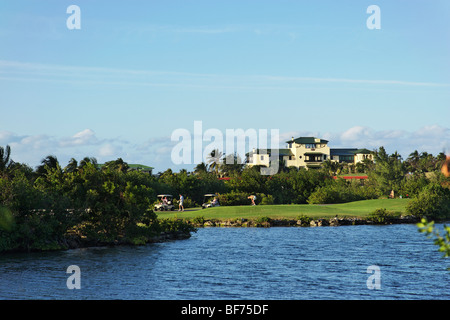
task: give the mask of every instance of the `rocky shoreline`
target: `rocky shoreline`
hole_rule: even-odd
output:
[[[242,219],[223,220],[211,219],[206,219],[202,221],[186,221],[190,224],[198,228],[205,227],[310,227],[333,226],[365,225],[377,225],[400,224],[405,224],[418,223],[421,219],[411,216],[401,216],[397,218],[389,218],[382,222],[372,221],[373,220],[352,217],[348,218],[339,218],[339,217],[308,220],[308,221],[292,219],[271,219],[267,218],[262,221],[259,219],[254,220],[242,218]]]

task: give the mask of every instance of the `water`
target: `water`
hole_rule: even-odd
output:
[[[352,226],[305,228],[201,228],[190,239],[135,247],[89,248],[47,253],[15,254],[0,255],[0,299],[92,299],[207,300],[240,300],[359,299],[450,299],[450,271],[446,270],[450,266],[449,259],[444,259],[430,239],[419,233],[415,225],[392,225],[388,226]],[[69,276],[66,272],[69,265],[77,265],[81,271],[81,289],[68,290],[66,283]],[[372,273],[367,273],[367,268],[373,265],[380,267],[380,289],[369,290],[366,283]]]

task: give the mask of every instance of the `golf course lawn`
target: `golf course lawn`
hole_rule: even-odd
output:
[[[171,218],[175,217],[188,220],[201,216],[205,219],[215,219],[222,220],[242,218],[253,219],[260,217],[268,217],[274,219],[294,219],[302,214],[314,219],[337,217],[358,217],[363,218],[377,209],[384,208],[389,211],[392,211],[404,213],[409,199],[375,199],[373,200],[365,200],[339,204],[316,205],[304,204],[281,205],[233,206],[224,206],[204,209],[198,208],[189,208],[182,212],[175,211],[169,212],[156,212],[159,218]]]

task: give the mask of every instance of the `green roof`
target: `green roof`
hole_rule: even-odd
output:
[[[370,154],[373,152],[367,149],[363,148],[364,149],[359,149],[355,151],[355,154]]]
[[[140,164],[127,164],[129,169],[139,170],[150,171],[154,169],[153,167],[148,166]],[[106,165],[104,164],[97,164],[98,167],[101,168]]]
[[[347,155],[366,154],[370,154],[373,152],[369,150],[364,148],[360,149],[352,148],[333,148],[331,149],[330,150],[330,154],[331,156],[336,155]]]
[[[149,166],[138,164],[128,164],[129,168],[141,169],[145,169],[150,170],[154,168]]]
[[[289,140],[285,142],[288,143],[289,143],[293,142],[297,144],[311,144],[315,143],[326,144],[328,143],[328,140],[320,139],[320,141],[318,142],[314,141],[318,138],[312,137],[300,137],[293,140]]]

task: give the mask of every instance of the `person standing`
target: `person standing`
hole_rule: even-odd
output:
[[[179,210],[177,211],[184,211],[184,207],[183,205],[184,199],[183,195],[179,194],[180,197],[179,202]]]

